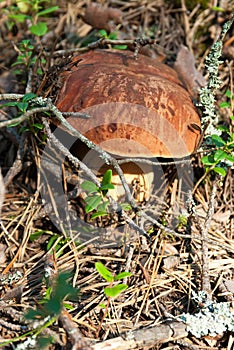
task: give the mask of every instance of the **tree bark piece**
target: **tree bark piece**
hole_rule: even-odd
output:
[[[175,341],[175,340],[184,338],[189,334],[186,330],[186,326],[184,323],[180,322],[173,321],[173,322],[157,325],[151,328],[135,330],[118,337],[104,341],[105,342],[95,344],[90,348],[93,350],[120,350],[137,349],[150,347],[170,341]]]

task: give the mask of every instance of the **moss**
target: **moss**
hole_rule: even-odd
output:
[[[201,9],[207,9],[209,6],[210,1],[208,0],[185,0],[185,4],[188,10],[193,10],[196,5],[200,3]],[[175,6],[176,7],[181,7],[181,0],[176,0],[170,1],[172,0],[167,0],[165,1]]]

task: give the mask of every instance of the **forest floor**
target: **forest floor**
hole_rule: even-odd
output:
[[[123,213],[113,210],[106,215],[90,219],[96,210],[87,213],[87,192],[79,186],[84,169],[80,169],[63,154],[60,159],[61,147],[53,143],[44,119],[54,119],[46,101],[49,97],[54,103],[59,86],[55,82],[59,74],[77,53],[94,47],[109,48],[128,44],[133,53],[135,49],[172,67],[182,44],[193,54],[189,58],[206,80],[209,78],[205,60],[213,45],[220,37],[223,25],[232,18],[233,0],[181,1],[152,0],[62,1],[6,1],[0,0],[0,95],[2,107],[0,111],[0,163],[5,185],[0,188],[0,205],[5,194],[1,210],[0,235],[0,345],[2,349],[215,349],[234,349],[234,310],[233,306],[234,282],[234,187],[233,166],[227,167],[224,174],[219,168],[225,152],[233,158],[233,120],[234,30],[233,25],[223,40],[222,62],[219,67],[220,85],[216,92],[215,112],[223,129],[222,140],[216,139],[216,150],[210,150],[205,143],[184,163],[161,165],[161,182],[147,200],[134,209],[125,204]],[[201,158],[209,154],[210,163],[205,166]],[[45,182],[43,166],[50,171]],[[35,102],[32,93],[44,98]],[[197,78],[189,75],[190,82]],[[221,175],[214,171],[215,165]],[[2,124],[9,120],[11,125]],[[199,102],[199,95],[193,102]],[[53,163],[57,156],[59,163]],[[97,191],[97,198],[103,194]]]

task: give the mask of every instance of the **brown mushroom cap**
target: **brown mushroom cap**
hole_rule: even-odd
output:
[[[74,127],[93,142],[113,154],[130,157],[165,157],[176,158],[189,155],[194,151],[200,137],[200,119],[188,93],[179,80],[175,71],[169,67],[148,57],[140,55],[136,61],[133,52],[113,50],[95,50],[76,56],[73,60],[69,70],[62,73],[62,87],[56,99],[56,105],[63,112],[84,112],[91,116],[86,120],[71,116],[67,119]]]

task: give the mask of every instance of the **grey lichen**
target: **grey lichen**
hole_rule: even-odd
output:
[[[221,135],[221,131],[217,129],[218,120],[218,116],[216,112],[215,100],[215,95],[217,90],[221,85],[221,81],[219,77],[219,67],[222,62],[220,59],[221,55],[222,55],[223,43],[224,38],[227,32],[230,28],[233,22],[233,18],[224,24],[219,40],[215,43],[213,45],[208,55],[205,60],[205,66],[209,74],[208,82],[206,87],[200,89],[200,102],[198,105],[203,108],[202,126],[205,131],[205,135],[209,136],[215,134]]]
[[[184,313],[178,317],[187,324],[187,331],[189,332],[198,338],[208,335],[213,336],[224,333],[226,331],[234,331],[234,312],[231,307],[230,303],[224,302],[217,303],[217,302],[211,300],[207,294],[203,290],[197,294],[198,295],[194,294],[192,299],[198,303],[202,303],[202,306],[198,312],[195,314]]]
[[[28,338],[23,342],[18,344],[15,348],[15,350],[23,350],[36,349],[37,342],[36,341],[36,336],[34,335],[30,337],[26,337]]]

